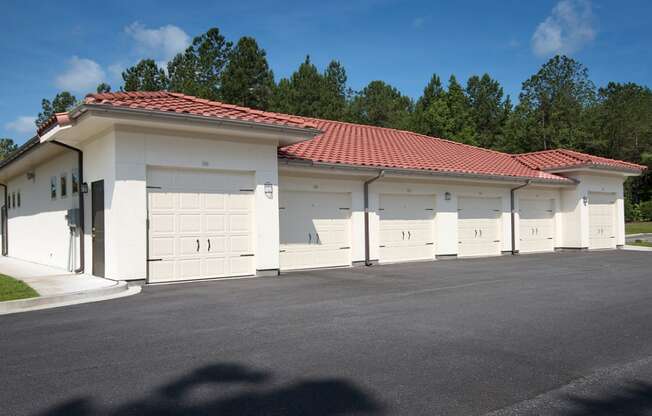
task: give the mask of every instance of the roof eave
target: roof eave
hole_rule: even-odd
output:
[[[82,104],[78,110],[80,112],[100,112],[109,114],[124,115],[136,115],[151,118],[161,118],[199,122],[224,126],[237,127],[252,128],[276,132],[289,133],[293,135],[304,136],[307,138],[312,138],[323,133],[323,131],[312,127],[302,127],[280,124],[241,120],[211,116],[205,116],[186,113],[170,112],[164,111],[125,107],[120,107],[103,104]]]
[[[565,173],[586,170],[593,170],[623,174],[627,176],[637,176],[643,173],[647,169],[643,167],[642,169],[610,166],[591,163],[583,163],[579,164],[557,168],[542,168],[541,170],[548,173]]]
[[[528,182],[542,184],[564,186],[573,186],[577,183],[569,178],[564,178],[559,180],[518,176],[495,175],[485,174],[478,174],[459,172],[439,171],[420,169],[411,169],[376,166],[321,162],[298,158],[279,156],[279,160],[283,161],[288,165],[292,164],[299,167],[312,167],[319,168],[344,169],[362,171],[375,171],[384,170],[386,174],[413,175],[432,177],[454,178],[467,179],[492,180],[507,182]]]

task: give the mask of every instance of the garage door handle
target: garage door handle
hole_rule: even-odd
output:
[[[211,244],[210,239],[207,239],[208,249],[209,252],[211,249]]]
[[[402,239],[405,240],[405,233],[406,232],[402,231]]]
[[[197,247],[196,251],[198,252],[200,249],[200,242],[198,238],[196,241],[197,245]]]
[[[412,239],[411,238],[411,233],[412,232],[408,231],[408,240]]]

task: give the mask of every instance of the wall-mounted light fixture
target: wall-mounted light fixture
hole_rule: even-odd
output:
[[[31,180],[34,181],[35,177],[35,172],[33,171],[28,171],[27,173],[26,171],[26,176],[27,180]]]
[[[270,182],[266,182],[264,185],[264,192],[267,198],[272,199],[273,197],[273,184]]]
[[[588,205],[588,196],[584,196],[583,195],[582,200],[584,206]]]
[[[81,184],[81,190],[82,194],[84,194],[88,193],[88,184],[85,182]]]
[[[451,200],[451,193],[449,192],[445,192],[444,197],[445,195],[445,200],[447,201]]]

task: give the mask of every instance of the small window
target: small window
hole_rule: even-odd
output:
[[[60,176],[60,188],[61,198],[66,198],[67,196],[67,173],[62,173]]]
[[[51,199],[56,199],[57,195],[57,180],[56,176],[52,176],[51,179],[50,187]]]
[[[79,193],[79,176],[78,169],[73,169],[71,172],[71,191],[73,195],[75,195]]]
[[[21,192],[22,191],[18,190],[17,195],[17,207],[20,207],[21,205]]]
[[[12,192],[12,204],[11,202],[12,208],[16,208],[16,193],[14,192]]]

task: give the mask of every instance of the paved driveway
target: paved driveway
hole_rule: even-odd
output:
[[[396,265],[287,274],[282,277],[146,287],[141,295],[112,301],[0,317],[0,413],[10,415],[292,415],[397,414],[408,415],[553,414],[581,416],[609,414],[652,415],[652,256],[649,252],[615,252],[569,253]]]

